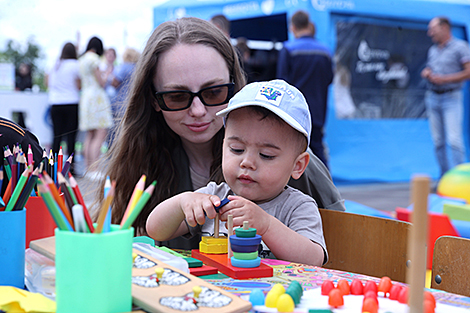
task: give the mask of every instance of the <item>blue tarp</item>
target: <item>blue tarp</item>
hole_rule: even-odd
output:
[[[308,11],[316,25],[316,37],[330,47],[333,54],[337,51],[337,22],[349,22],[364,23],[370,26],[385,26],[392,30],[408,29],[421,31],[424,37],[429,20],[436,16],[444,15],[450,18],[453,24],[453,36],[467,40],[470,36],[470,0],[308,0],[285,1],[281,0],[172,0],[154,7],[154,27],[165,21],[185,16],[194,16],[208,20],[213,15],[222,13],[231,21],[243,19],[285,14],[287,21],[293,13],[299,9]],[[329,166],[335,182],[365,182],[378,181],[389,182],[408,181],[415,172],[427,174],[436,179],[439,173],[426,117],[417,118],[341,119],[336,118],[333,84],[330,90],[327,124],[325,132],[330,158]],[[465,113],[464,122],[464,138],[469,152],[469,84],[467,83],[464,90]],[[405,50],[407,43],[396,43]],[[416,74],[420,67],[413,64]]]

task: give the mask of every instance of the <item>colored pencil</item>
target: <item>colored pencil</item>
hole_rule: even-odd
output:
[[[71,214],[71,213],[66,206],[64,200],[60,196],[58,191],[51,177],[46,173],[42,176],[42,178],[43,182],[48,186],[51,194],[55,200],[55,201],[59,206],[67,220],[70,225],[73,225],[73,220]]]
[[[38,183],[38,189],[42,198],[46,205],[57,226],[61,230],[67,230],[72,231],[72,228],[63,214],[53,197],[48,186],[41,181],[39,178]],[[40,175],[40,179],[41,177],[43,175]]]
[[[3,182],[4,174],[3,165],[1,165],[0,168],[0,197],[2,196],[1,193],[3,186]]]
[[[74,153],[72,153],[68,158],[66,161],[64,166],[63,167],[62,171],[62,175],[66,176],[69,171],[72,161]]]
[[[109,232],[111,227],[110,228],[111,223],[112,207],[110,206],[107,213],[103,226],[103,232]],[[107,176],[104,187],[104,197],[106,198],[109,191],[111,187],[111,183],[110,178],[111,177]]]
[[[54,169],[54,181],[57,187],[58,187],[58,179],[57,174],[58,170],[57,165],[58,165],[57,160],[57,153],[55,153],[53,169]]]
[[[69,177],[70,185],[75,194],[77,198],[78,203],[82,205],[85,218],[87,224],[89,229],[92,233],[94,232],[94,228],[93,223],[90,216],[84,200],[80,190],[77,182],[71,173],[68,173]]]
[[[10,177],[11,185],[11,189],[14,190],[17,182],[17,171],[18,166],[15,160],[13,158],[13,162],[11,166],[11,179]]]
[[[63,166],[63,153],[62,146],[60,146],[60,147],[57,158],[57,170],[58,172],[62,172]]]
[[[69,190],[66,185],[66,181],[64,177],[61,173],[58,173],[57,177],[58,179],[58,184],[64,196],[65,202],[70,212],[72,211],[72,207],[77,203],[74,203],[71,195],[70,194]]]
[[[29,167],[25,169],[20,178],[18,181],[18,183],[12,193],[12,195],[9,201],[5,210],[6,211],[11,211],[14,207],[28,179],[29,175],[29,171],[32,170],[32,166],[29,166]]]
[[[125,212],[121,221],[120,226],[122,227],[125,221],[135,206],[135,205],[141,196],[144,191],[146,178],[146,175],[142,175],[135,187],[135,188],[132,195]]]
[[[20,210],[22,210],[25,206],[27,201],[31,195],[31,193],[33,190],[37,182],[39,172],[39,168],[36,168],[33,172],[25,186],[18,200],[13,209],[13,211]],[[32,168],[32,165],[28,166]]]
[[[7,147],[9,146],[6,146],[4,152],[4,154],[5,160],[6,158],[10,166],[13,164],[13,156],[11,150]]]
[[[75,228],[77,232],[81,232],[86,233],[87,231],[87,227],[85,222],[84,213],[84,209],[80,204],[76,204],[72,207],[72,211],[74,222]]]
[[[12,180],[10,179],[7,185],[5,192],[3,196],[3,199],[4,203],[8,203],[9,200],[11,196],[11,186]]]
[[[30,143],[28,146],[28,165],[32,165],[33,163],[33,154],[32,149]]]
[[[156,181],[153,181],[151,185],[150,186],[146,188],[133,210],[129,215],[124,223],[120,228],[121,229],[127,229],[131,227],[133,223],[140,213],[150,198],[155,189]]]
[[[101,233],[103,229],[103,227],[107,213],[112,202],[114,198],[115,186],[115,182],[114,180],[111,184],[111,188],[110,188],[106,198],[105,199],[102,205],[101,210],[99,214],[96,227],[94,233]]]

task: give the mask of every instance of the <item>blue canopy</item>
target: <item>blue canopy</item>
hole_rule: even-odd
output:
[[[253,26],[243,37],[282,38],[292,14],[300,9],[308,11],[316,26],[316,38],[330,47],[336,62],[342,62],[351,73],[350,95],[356,107],[356,114],[351,118],[340,117],[339,111],[343,109],[344,93],[339,94],[340,100],[335,101],[335,89],[339,92],[339,84],[332,84],[329,94],[329,103],[325,137],[330,157],[329,166],[335,182],[408,181],[414,173],[424,173],[438,179],[439,172],[423,104],[424,84],[419,75],[426,59],[426,51],[432,43],[426,35],[427,24],[433,17],[443,15],[449,17],[453,26],[453,36],[467,40],[470,36],[470,0],[302,0],[172,0],[154,7],[154,27],[165,21],[185,16],[192,16],[207,19],[216,14],[223,14],[239,29],[238,21],[258,23],[260,19],[271,17],[273,21],[266,23],[269,27]],[[469,152],[469,83],[464,86],[464,138]],[[377,57],[376,61],[365,60],[360,51],[367,51],[369,58]],[[282,29],[276,28],[279,24],[279,18],[284,19]]]

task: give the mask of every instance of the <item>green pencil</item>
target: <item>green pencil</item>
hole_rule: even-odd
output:
[[[29,173],[32,169],[32,167],[30,164],[23,172],[14,190],[5,210],[6,211],[11,211],[14,207],[20,195],[22,190],[28,179]]]
[[[150,198],[155,189],[156,181],[153,181],[151,185],[145,189],[143,193],[132,211],[129,215],[124,223],[120,228],[121,229],[126,229],[130,228],[133,223]]]
[[[68,227],[65,221],[65,215],[64,217],[62,213],[61,215],[60,209],[57,204],[50,192],[48,186],[44,184],[41,180],[38,180],[38,189],[40,193],[40,195],[44,201],[57,226],[60,230],[72,230],[71,227]]]

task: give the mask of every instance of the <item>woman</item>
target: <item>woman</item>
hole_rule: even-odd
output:
[[[66,151],[68,156],[74,151],[78,129],[78,106],[80,99],[81,80],[80,79],[76,48],[71,42],[65,44],[62,50],[61,55],[57,63],[51,71],[46,77],[46,84],[49,90],[49,102],[51,105],[51,115],[53,126],[53,131],[54,135],[53,142],[53,151],[58,152],[63,139],[66,143],[67,147]]]
[[[209,22],[195,18],[183,18],[178,20],[163,23],[155,29],[146,46],[137,65],[129,91],[126,111],[119,127],[116,140],[107,156],[107,173],[112,180],[116,180],[116,189],[113,207],[113,223],[120,223],[135,185],[142,174],[147,175],[147,183],[157,179],[157,187],[152,197],[133,225],[137,235],[145,235],[145,225],[147,217],[158,203],[180,192],[196,189],[207,184],[210,179],[219,182],[223,179],[220,171],[223,134],[223,120],[215,114],[226,107],[230,97],[244,86],[246,81],[237,54],[228,38],[218,29]],[[326,172],[320,175],[337,191]],[[99,201],[103,199],[102,188],[98,192]],[[200,239],[196,238],[192,243],[197,245]],[[184,244],[178,247],[191,248]],[[310,185],[306,179],[304,185]]]
[[[103,53],[103,43],[98,37],[92,37],[87,45],[86,52],[79,58],[79,69],[82,82],[82,92],[79,109],[80,117],[79,122],[80,130],[86,131],[86,135],[84,143],[84,156],[87,167],[88,167],[99,158],[101,151],[101,147],[107,135],[108,129],[113,125],[110,101],[104,89],[106,80],[99,68],[100,61],[100,57]]]

